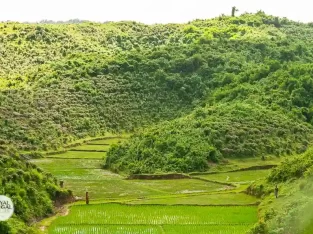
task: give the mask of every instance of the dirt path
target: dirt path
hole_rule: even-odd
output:
[[[61,216],[67,216],[69,213],[69,205],[65,205],[65,206],[60,207],[53,215],[48,218],[45,219],[40,222],[39,222],[38,226],[40,231],[42,231],[44,233],[48,233],[48,228],[54,220]]]

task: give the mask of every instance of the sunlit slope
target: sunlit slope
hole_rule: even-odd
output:
[[[187,116],[171,121],[160,124],[145,130],[132,137],[126,144],[114,147],[107,153],[108,157],[106,161],[107,166],[116,171],[125,171],[129,173],[154,173],[160,171],[176,171],[183,172],[204,171],[210,168],[210,163],[217,163],[227,158],[236,158],[259,157],[269,155],[279,156],[302,152],[306,150],[312,139],[312,126],[301,121],[283,114],[282,112],[269,110],[263,106],[251,103],[243,103],[236,102],[229,104],[221,104],[210,107],[199,108]]]
[[[105,24],[88,23],[65,25],[1,23],[0,28],[1,53],[0,72],[0,116],[0,139],[6,144],[14,144],[21,149],[45,149],[56,148],[82,137],[101,135],[108,131],[129,131],[165,120],[169,120],[184,115],[203,102],[217,103],[237,99],[252,99],[271,108],[282,107],[305,121],[311,122],[311,70],[312,46],[309,42],[313,35],[311,26],[269,16],[261,12],[254,15],[247,14],[239,17],[220,17],[209,20],[197,20],[186,24],[154,25],[150,26],[132,22],[109,23]]]
[[[301,234],[312,233],[313,216],[312,209],[313,200],[312,199],[313,190],[312,183],[312,175],[313,163],[312,165],[313,152],[312,148],[306,152],[284,162],[271,172],[267,179],[257,182],[248,188],[248,193],[258,196],[263,198],[263,199],[259,207],[260,223],[256,227],[253,233],[257,234],[262,233],[288,233]],[[277,184],[278,188],[278,197],[276,200],[274,193],[274,189]]]

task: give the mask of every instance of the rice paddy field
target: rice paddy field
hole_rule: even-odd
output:
[[[88,142],[87,145],[107,145],[118,144],[125,141],[126,139],[127,141],[127,136],[123,136],[125,137],[113,137],[105,139],[92,141]]]
[[[60,226],[56,229],[54,229],[51,233],[59,234],[64,233],[78,234],[79,233],[105,234],[164,234],[162,233],[179,234],[186,233],[190,234],[194,233],[201,234],[241,234],[246,233],[250,226],[239,225],[235,226],[205,225],[164,225],[160,226],[138,225],[87,225],[71,226],[65,225],[67,226]]]
[[[117,228],[125,228],[124,233],[190,233],[186,232],[186,228],[191,231],[199,231],[195,233],[205,233],[204,231],[215,233],[211,231],[227,231],[224,233],[241,233],[238,231],[247,231],[257,220],[256,207],[251,206],[239,207],[215,207],[205,206],[201,207],[193,206],[162,206],[140,205],[134,206],[115,204],[98,204],[100,205],[80,206],[73,206],[69,215],[59,218],[50,228],[50,233],[64,233],[65,229],[71,233],[75,230],[80,230],[81,233],[86,233],[83,228],[87,227],[91,232],[87,233],[102,233],[102,229],[106,229],[112,231]],[[91,229],[91,227],[96,227],[99,229]]]
[[[174,196],[170,197],[170,196],[162,198],[147,199],[143,200],[135,200],[130,202],[130,204],[153,204],[174,205],[179,205],[183,204],[192,205],[210,205],[225,206],[229,206],[236,205],[234,206],[254,205],[258,203],[258,201],[255,197],[247,195],[244,193],[230,193],[224,192],[226,193],[215,193],[199,195],[179,196]]]
[[[225,186],[219,184],[193,179],[178,179],[176,180],[132,180],[131,183],[135,185],[142,186],[149,189],[157,189],[165,193],[176,194],[201,193],[199,192],[210,192],[220,190],[224,190]]]
[[[257,170],[234,172],[222,172],[214,174],[197,174],[185,179],[128,180],[124,177],[101,168],[107,151],[112,144],[119,144],[127,138],[111,137],[106,139],[91,141],[84,145],[69,148],[67,152],[48,156],[42,159],[31,160],[38,166],[51,173],[59,179],[64,181],[65,188],[72,190],[75,196],[83,200],[70,205],[67,215],[54,217],[49,221],[43,221],[45,233],[54,234],[95,234],[116,233],[121,234],[186,233],[205,234],[203,233],[239,234],[246,233],[257,221],[257,199],[244,193],[240,184],[248,184],[257,179],[267,177],[268,170]],[[86,190],[89,192],[90,204],[85,206],[84,198]],[[238,165],[243,168],[252,165],[252,161],[248,162],[240,161]],[[234,166],[236,162],[231,162],[230,168],[238,168]]]
[[[256,170],[252,171],[244,171],[228,172],[213,174],[207,174],[198,176],[198,177],[209,180],[214,181],[225,183],[250,183],[255,181],[259,179],[267,177],[270,171],[271,170]]]
[[[76,150],[80,151],[78,150],[85,151],[102,151],[106,152],[109,149],[110,145],[83,145],[79,146],[70,148],[70,150]]]
[[[103,159],[106,157],[106,153],[104,152],[96,152],[78,151],[67,151],[67,152],[59,154],[55,154],[47,156],[47,158],[54,158],[71,159]]]

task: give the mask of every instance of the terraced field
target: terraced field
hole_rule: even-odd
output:
[[[76,206],[72,207],[70,215],[58,219],[50,228],[50,233],[67,233],[63,231],[72,232],[76,230],[86,231],[84,227],[87,227],[91,233],[103,233],[102,230],[108,230],[112,231],[118,227],[125,231],[120,233],[172,233],[172,231],[179,233],[191,233],[186,231],[186,227],[189,231],[197,229],[201,232],[208,231],[209,233],[215,230],[217,231],[220,226],[227,233],[238,233],[246,230],[257,221],[256,207],[214,207],[206,206],[202,207],[192,206],[159,206],[143,205],[131,206],[115,204],[99,204],[101,205],[81,206]],[[90,230],[91,227],[98,227]]]
[[[208,174],[200,175],[199,178],[207,179],[207,180],[220,182],[223,183],[250,183],[258,179],[266,177],[269,174],[270,170],[256,170],[250,171],[242,171],[228,172],[213,174]]]
[[[159,234],[164,233],[179,234],[186,233],[209,234],[241,234],[246,232],[249,227],[241,225],[239,226],[232,226],[210,225],[164,225],[160,226],[138,225],[80,225],[78,226],[64,226],[54,230],[50,233],[56,234],[65,233],[77,233],[108,234],[144,234]]]
[[[88,151],[86,152],[95,151],[105,152],[109,149],[110,145],[97,145],[93,144],[95,145],[85,145],[79,146],[72,148],[72,150],[83,151]]]
[[[80,200],[70,206],[69,214],[63,217],[59,217],[45,224],[47,232],[52,234],[69,233],[84,233],[88,234],[117,233],[123,234],[134,233],[150,234],[159,233],[241,233],[245,233],[257,220],[257,206],[258,202],[256,198],[243,193],[244,186],[257,179],[267,176],[268,170],[255,170],[231,172],[224,172],[212,174],[196,174],[184,179],[132,180],[127,180],[122,176],[102,169],[102,163],[111,144],[119,143],[122,139],[117,137],[94,141],[91,141],[84,145],[70,148],[66,153],[50,155],[43,159],[33,160],[38,166],[51,173],[64,182],[65,187],[72,190]],[[255,165],[250,162],[241,162],[238,167],[234,161],[234,165],[228,164],[229,168],[243,168],[259,165],[257,160]],[[84,205],[84,195],[88,190],[90,198],[90,205]]]
[[[106,157],[106,153],[105,152],[101,152],[81,151],[77,150],[73,151],[70,150],[65,153],[50,155],[46,157],[50,158],[54,158],[67,159],[99,159],[101,160],[105,158]]]
[[[181,204],[190,205],[200,205],[233,206],[237,206],[256,205],[258,201],[255,197],[249,196],[243,193],[233,193],[225,192],[223,193],[215,193],[199,195],[199,194],[194,195],[182,196],[169,196],[162,198],[154,198],[142,200],[135,200],[128,203],[133,204],[154,204],[175,205],[183,205]]]

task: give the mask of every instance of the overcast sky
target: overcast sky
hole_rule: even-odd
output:
[[[199,19],[216,17],[223,13],[230,14],[232,6],[238,6],[240,13],[247,12],[255,12],[258,10],[262,10],[269,14],[280,16],[284,16],[297,21],[308,22],[313,22],[313,15],[312,11],[313,1],[307,0],[247,0],[218,0],[214,1],[208,0],[0,0],[0,21],[25,21],[36,22],[44,19],[55,20],[67,20],[77,18],[84,20],[96,21],[100,22],[111,21],[132,20],[150,24],[155,23],[187,22],[194,19]]]

